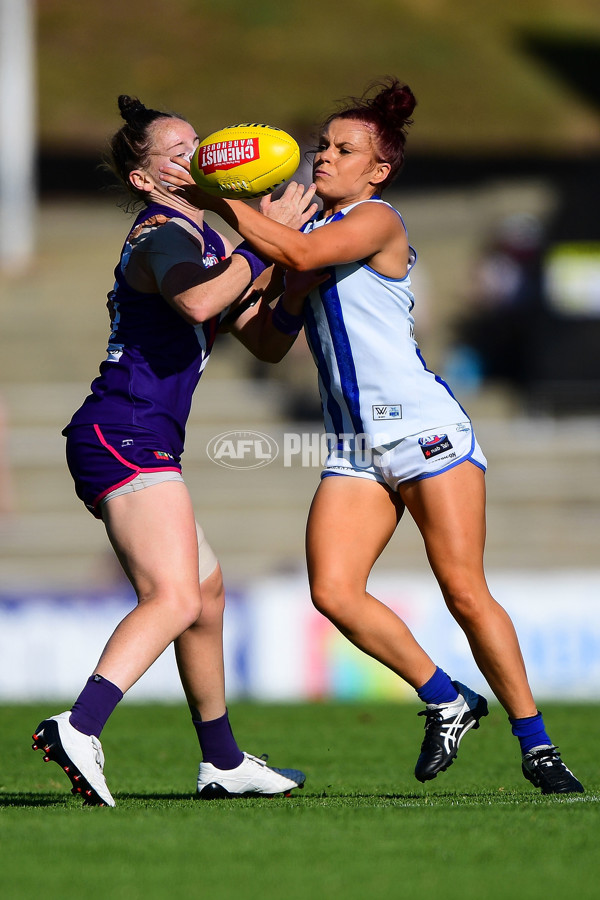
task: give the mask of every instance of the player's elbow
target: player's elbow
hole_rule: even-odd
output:
[[[261,362],[272,364],[276,364],[282,361],[289,349],[289,346],[282,346],[270,345],[266,342],[262,342],[252,350],[254,356]]]
[[[209,320],[214,317],[215,313],[213,308],[206,305],[200,304],[199,306],[195,306],[188,312],[187,317],[190,324],[196,325],[200,325],[205,323]]]
[[[311,264],[309,259],[302,253],[294,254],[296,253],[290,253],[283,259],[281,264],[283,268],[299,272],[304,272],[310,270],[315,267]]]
[[[284,252],[284,258],[281,263],[282,267],[301,272],[309,271],[316,268],[319,264],[315,259],[312,247],[308,245],[306,235],[296,234],[294,241],[289,243]]]
[[[187,291],[173,297],[173,304],[178,312],[184,319],[185,321],[194,326],[204,323],[215,315],[214,303],[211,303],[209,298],[205,296],[197,296],[193,291]]]
[[[276,349],[271,349],[265,356],[262,361],[272,364],[276,364],[282,361],[286,355],[290,347],[280,347]]]
[[[314,263],[309,259],[302,257],[297,260],[294,265],[289,267],[293,269],[298,272],[305,272],[313,270],[315,267]]]
[[[210,317],[205,310],[194,307],[187,308],[180,306],[178,308],[178,312],[187,323],[193,326],[200,325],[207,321]]]

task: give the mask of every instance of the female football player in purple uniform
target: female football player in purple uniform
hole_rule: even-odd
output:
[[[305,782],[303,772],[270,768],[264,760],[240,751],[231,731],[225,701],[222,635],[224,592],[220,566],[195,518],[180,462],[193,392],[208,359],[218,330],[226,327],[263,360],[278,361],[290,347],[294,339],[272,324],[272,315],[261,278],[268,282],[268,266],[247,246],[236,249],[204,221],[204,213],[168,190],[158,170],[172,158],[187,161],[200,141],[193,127],[179,116],[146,108],[139,100],[122,95],[118,103],[125,123],[111,141],[111,165],[141,209],[126,238],[108,302],[111,328],[107,354],[89,394],[66,427],[67,459],[77,494],[94,516],[102,520],[116,555],[137,594],[138,604],[116,628],[72,709],[42,721],[34,734],[34,747],[61,765],[87,804],[115,805],[103,773],[104,760],[99,735],[119,700],[170,644],[174,643],[178,668],[202,751],[197,788],[200,797],[286,794]],[[278,201],[266,203],[266,214],[296,229],[311,215],[312,190],[301,196],[295,186]]]

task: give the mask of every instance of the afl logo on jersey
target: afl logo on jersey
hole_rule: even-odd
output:
[[[453,449],[453,446],[449,440],[447,435],[433,435],[419,438],[419,444],[426,459],[428,459]]]

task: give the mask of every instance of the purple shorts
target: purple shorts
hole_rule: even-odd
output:
[[[66,454],[68,466],[75,483],[76,494],[96,518],[102,518],[99,505],[106,495],[137,477],[140,473],[173,472],[181,473],[180,457],[173,454],[169,448],[161,445],[159,437],[151,432],[129,426],[107,426],[94,424],[74,426],[66,429]]]

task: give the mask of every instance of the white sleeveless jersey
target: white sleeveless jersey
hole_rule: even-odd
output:
[[[331,267],[329,279],[311,292],[307,303],[305,328],[308,342],[319,372],[319,385],[326,432],[332,435],[364,435],[373,447],[390,444],[410,435],[469,419],[443,380],[427,369],[414,337],[413,296],[410,290],[410,270],[416,261],[416,252],[410,247],[409,273],[402,280],[382,276],[364,263],[356,262]],[[340,219],[358,204],[353,204],[326,219],[315,217],[301,229],[308,232]],[[379,198],[363,202],[385,203]]]

